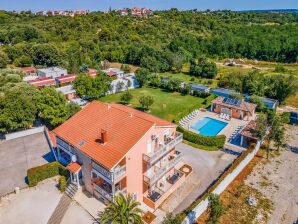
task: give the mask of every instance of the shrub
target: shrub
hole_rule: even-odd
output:
[[[188,141],[195,144],[200,145],[212,147],[217,147],[215,148],[219,149],[223,147],[225,143],[226,137],[225,135],[211,136],[205,136],[191,132],[191,131],[186,130],[180,126],[178,126],[176,130],[182,133],[183,133],[183,138]]]
[[[289,124],[290,122],[290,115],[291,117],[290,112],[285,112],[283,113],[282,113],[281,117],[281,121],[286,124]]]
[[[39,182],[51,177],[53,177],[58,175],[65,176],[67,179],[69,175],[69,174],[68,170],[62,165],[58,162],[57,161],[50,163],[40,166],[35,167],[27,170],[27,175],[29,186],[30,187],[36,186]]]
[[[120,99],[123,103],[127,104],[132,100],[133,96],[129,91],[125,91],[121,96]]]
[[[201,98],[206,98],[210,96],[212,94],[205,92],[201,92],[197,90],[194,90],[193,92],[193,96]]]
[[[59,190],[62,192],[64,192],[66,188],[66,177],[65,176],[61,176],[59,179]]]
[[[210,212],[210,217],[209,219],[210,223],[215,224],[218,222],[219,217],[223,214],[224,210],[223,204],[222,203],[218,195],[212,194],[212,193],[208,196]]]

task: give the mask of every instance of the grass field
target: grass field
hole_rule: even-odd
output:
[[[139,89],[131,90],[133,97],[131,102],[131,106],[137,109],[141,107],[139,102],[139,98],[144,95],[149,95],[153,97],[154,101],[153,105],[149,109],[149,113],[172,122],[174,119],[177,123],[178,120],[190,112],[201,107],[205,107],[210,104],[210,102],[213,98],[213,96],[206,98],[206,103],[204,104],[205,99],[200,98],[187,95],[181,95],[180,93],[172,92],[167,92],[161,89],[146,88],[144,87]],[[113,102],[120,103],[120,98],[122,94],[121,93],[115,94],[104,97],[100,99],[100,101],[107,102]]]

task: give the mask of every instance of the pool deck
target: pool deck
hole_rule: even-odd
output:
[[[233,133],[237,127],[241,126],[245,126],[247,125],[249,121],[239,120],[240,119],[231,118],[231,120],[227,120],[219,118],[219,114],[213,112],[207,111],[202,111],[200,110],[198,114],[194,119],[190,120],[187,124],[183,126],[186,129],[195,132],[194,130],[189,127],[196,124],[195,123],[199,120],[203,119],[204,117],[208,117],[224,122],[229,123],[216,135],[225,135],[227,138],[227,142],[229,138]]]

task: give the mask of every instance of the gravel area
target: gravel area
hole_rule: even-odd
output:
[[[275,223],[284,224],[293,223],[298,220],[298,192],[297,188],[298,184],[298,126],[289,126],[287,132],[287,148],[281,151],[279,156],[271,156],[269,162],[258,164],[245,182],[248,185],[258,190],[268,198],[273,201],[274,209],[269,219],[269,224],[277,224]]]

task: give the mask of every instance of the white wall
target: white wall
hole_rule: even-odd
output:
[[[261,144],[260,140],[256,146],[254,150],[245,157],[234,170],[223,179],[220,183],[212,192],[213,193],[218,195],[222,193],[228,186],[248,164],[254,157],[260,148]],[[182,222],[182,224],[191,224],[200,217],[204,211],[208,208],[208,199],[205,199],[198,204],[187,216]]]
[[[38,133],[44,132],[44,126],[40,126],[42,127],[33,128],[22,131],[20,131],[8,134],[5,135],[5,139],[8,140],[9,140],[22,137],[35,134]]]

